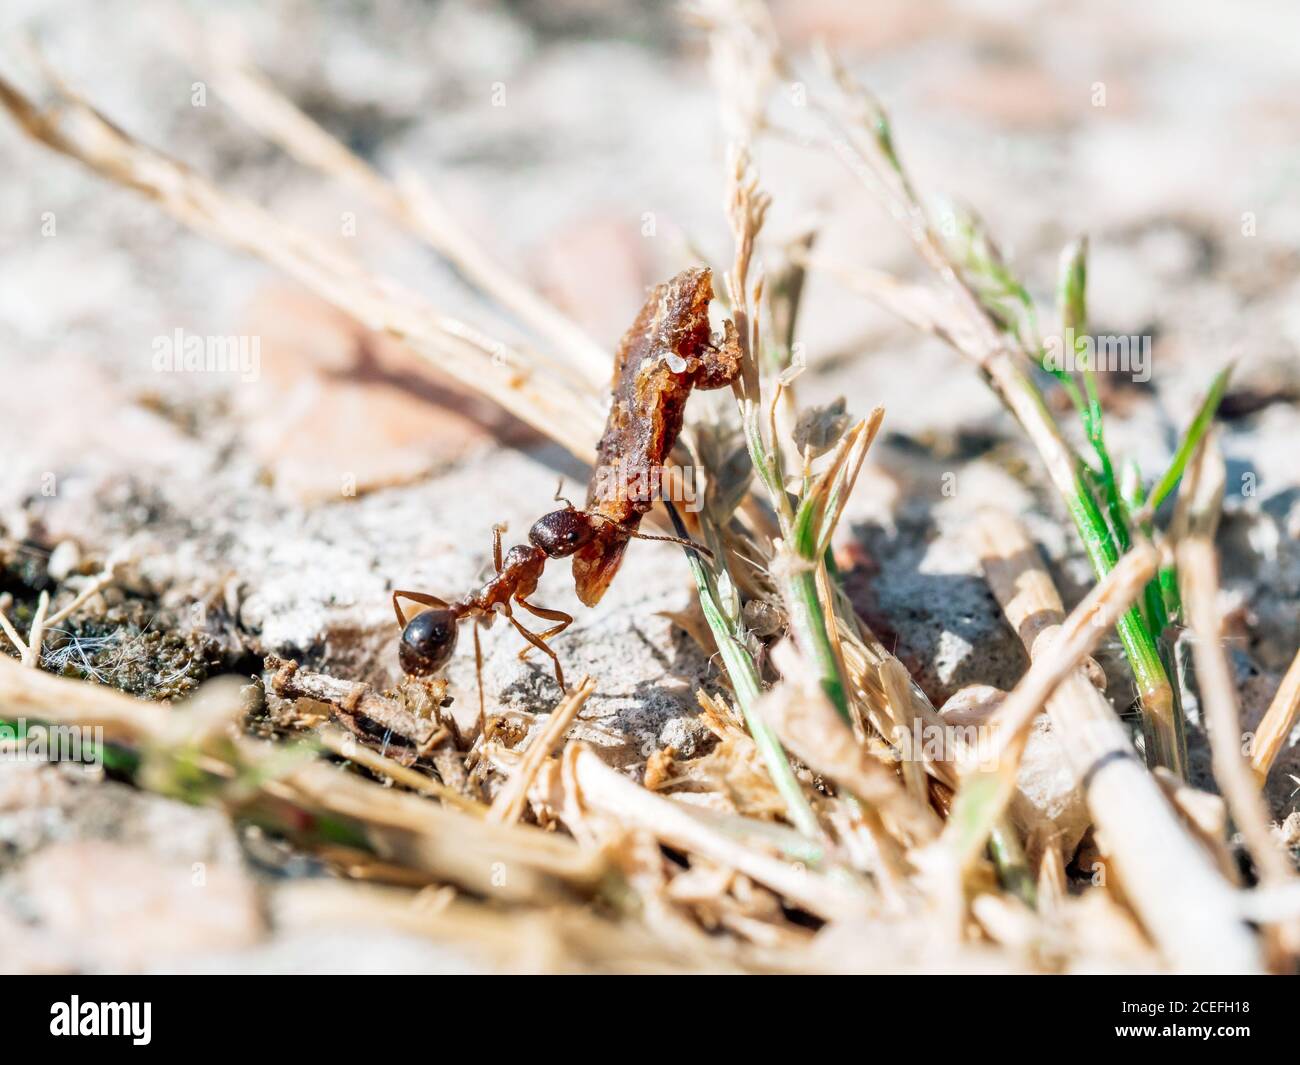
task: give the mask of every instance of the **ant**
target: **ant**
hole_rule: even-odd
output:
[[[548,559],[572,557],[578,598],[589,607],[598,602],[618,569],[628,541],[633,538],[676,543],[709,556],[707,549],[689,539],[640,533],[637,527],[655,500],[636,487],[649,472],[663,468],[681,432],[685,404],[693,388],[720,388],[733,382],[740,373],[741,357],[734,324],[727,320],[721,345],[714,343],[707,312],[713,295],[711,271],[698,267],[685,270],[652,290],[616,353],[610,408],[584,510],[556,495],[566,506],[543,516],[529,529],[528,544],[513,547],[503,557],[500,526],[494,527],[494,576],[454,603],[423,593],[401,590],[393,592],[393,604],[402,632],[398,658],[408,675],[423,676],[441,671],[454,653],[460,621],[502,614],[528,642],[520,657],[538,648],[552,660],[558,685],[566,691],[561,663],[547,642],[575,620],[565,612],[540,606],[530,601]],[[539,634],[526,629],[514,615],[514,605],[553,625]],[[403,598],[429,608],[408,620],[398,600]],[[476,660],[481,664],[477,625],[474,630]],[[622,471],[615,477],[599,475],[610,470]]]
[[[603,516],[579,509],[557,495],[556,500],[566,502],[565,508],[550,512],[535,522],[528,533],[529,545],[517,545],[502,556],[502,526],[493,528],[493,557],[495,573],[479,588],[453,603],[425,593],[405,590],[393,591],[393,604],[402,632],[398,659],[405,674],[417,676],[431,675],[442,669],[455,651],[460,620],[502,614],[530,644],[519,653],[522,659],[535,647],[551,658],[560,689],[566,690],[562,667],[553,649],[545,642],[572,624],[574,616],[530,602],[548,559],[568,557],[594,541],[601,526],[618,524]],[[514,604],[555,625],[538,634],[524,627],[513,613]],[[708,554],[707,549],[688,539],[640,533],[626,528],[619,528],[623,536],[677,543]],[[407,620],[398,599],[406,599],[430,608]]]

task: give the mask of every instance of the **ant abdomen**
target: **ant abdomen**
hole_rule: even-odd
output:
[[[424,676],[434,674],[443,668],[451,658],[456,646],[458,633],[458,616],[452,609],[436,609],[425,610],[413,618],[405,625],[399,647],[399,661],[402,669],[407,675]]]

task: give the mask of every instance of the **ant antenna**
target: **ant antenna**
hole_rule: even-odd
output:
[[[592,511],[587,511],[588,516],[615,526],[632,538],[654,541],[674,543],[699,553],[712,560],[714,556],[711,550],[698,542],[686,537],[647,534],[632,530],[612,519]]]
[[[557,483],[556,493],[553,497],[554,501],[565,503],[568,509],[576,509],[571,501],[560,494],[563,486],[563,479],[561,476]]]

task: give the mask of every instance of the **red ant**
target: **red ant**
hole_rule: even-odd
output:
[[[552,659],[559,688],[567,691],[559,658],[546,641],[568,627],[575,620],[570,614],[529,602],[548,559],[568,557],[595,540],[602,526],[617,524],[603,516],[579,510],[566,500],[566,507],[544,515],[529,529],[529,544],[512,547],[503,557],[500,525],[493,528],[494,575],[479,588],[453,603],[425,593],[403,590],[393,591],[393,604],[402,632],[398,658],[405,674],[420,676],[432,675],[442,669],[455,651],[460,620],[501,613],[530,644],[519,653],[522,659],[534,646]],[[513,614],[514,603],[537,617],[557,624],[539,634],[524,627]],[[708,550],[688,539],[644,534],[620,527],[623,536],[677,543],[708,554]],[[431,608],[407,620],[398,599],[403,598]]]
[[[715,344],[709,325],[708,308],[713,295],[710,270],[692,267],[654,288],[620,345],[615,360],[610,410],[599,446],[596,471],[621,471],[615,478],[592,475],[585,510],[569,504],[538,519],[529,532],[529,544],[513,547],[503,558],[500,528],[494,529],[494,574],[482,587],[454,603],[423,593],[395,590],[392,602],[403,631],[398,656],[406,674],[427,675],[440,671],[454,653],[460,620],[502,613],[528,642],[520,657],[535,647],[552,659],[560,688],[565,688],[561,663],[546,641],[572,624],[573,616],[529,602],[548,559],[572,556],[578,598],[588,607],[597,604],[618,569],[629,538],[674,542],[708,555],[707,549],[685,538],[640,534],[636,528],[655,500],[638,487],[651,472],[662,469],[681,432],[685,403],[694,388],[718,388],[730,384],[740,373],[741,357],[734,325],[728,320],[721,345]],[[555,625],[540,633],[528,631],[513,614],[514,604]],[[401,597],[431,608],[408,620],[397,602]]]

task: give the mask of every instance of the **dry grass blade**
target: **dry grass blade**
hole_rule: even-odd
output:
[[[1074,671],[1047,701],[1046,709],[1099,832],[1108,864],[1112,862],[1127,899],[1167,959],[1183,971],[1253,971],[1260,967],[1259,950],[1238,912],[1237,895],[1167,800],[1155,778],[1141,764],[1118,717],[1102,693],[1081,670]],[[1029,651],[1039,636],[1064,618],[1063,604],[1034,544],[1020,524],[1003,512],[984,512],[971,532],[992,590]]]
[[[319,761],[301,761],[313,753],[302,749],[289,758],[283,746],[230,736],[227,729],[210,736],[214,722],[227,721],[240,708],[229,700],[229,689],[212,705],[192,714],[186,707],[169,709],[96,685],[53,677],[0,655],[0,702],[8,713],[51,724],[102,728],[104,741],[135,748],[146,759],[140,782],[166,791],[178,766],[191,776],[197,768],[212,780],[204,790],[183,792],[188,798],[227,805],[233,814],[270,827],[309,848],[322,847],[328,857],[340,849],[335,841],[340,835],[348,842],[343,849],[355,858],[370,854],[423,881],[449,881],[486,897],[519,902],[553,902],[596,890],[609,872],[604,859],[569,840],[536,829],[496,824],[371,782]],[[497,875],[503,867],[511,870],[508,878]],[[202,690],[193,703],[205,702]]]
[[[45,626],[49,628],[57,625],[70,616],[112,583],[115,578],[116,569],[120,556],[115,551],[105,563],[102,571],[65,606],[45,619]]]
[[[0,654],[0,704],[8,716],[52,721],[61,724],[103,728],[104,741],[137,744],[149,743],[164,735],[170,711],[163,705],[144,701],[102,686],[71,681],[34,669],[25,669],[15,660]]]
[[[836,262],[823,256],[803,255],[797,259],[810,268],[834,278],[845,287],[866,297],[882,309],[914,328],[942,340],[959,352],[971,351],[972,340],[968,332],[956,333],[952,323],[948,321],[949,311],[931,288],[905,282],[884,271]]]
[[[687,809],[643,789],[606,765],[596,754],[581,744],[570,744],[563,757],[566,786],[565,821],[581,821],[584,809],[605,815],[614,819],[620,832],[640,828],[666,844],[732,868],[767,886],[797,907],[826,920],[866,917],[870,910],[870,898],[864,886],[861,891],[816,872],[798,868],[725,835],[695,816]]]
[[[5,613],[3,609],[0,609],[0,627],[18,653],[21,660],[25,660],[29,654],[27,645]]]
[[[1269,811],[1243,751],[1238,701],[1232,671],[1222,643],[1222,617],[1218,604],[1218,562],[1213,540],[1220,509],[1225,472],[1214,432],[1204,439],[1188,467],[1180,494],[1177,524],[1182,534],[1176,548],[1184,604],[1194,636],[1193,654],[1204,713],[1210,737],[1214,774],[1263,882],[1270,887],[1285,883],[1295,877],[1291,865],[1269,830]]]
[[[518,902],[552,901],[595,890],[607,872],[603,859],[563,837],[534,828],[491,823],[484,818],[441,807],[421,797],[385,788],[321,763],[309,763],[264,786],[266,793],[310,810],[322,810],[362,826],[367,843],[378,857],[401,867],[424,873],[433,879],[449,881],[485,897]]]
[[[144,194],[175,218],[204,236],[259,256],[373,329],[382,329],[405,342],[415,354],[466,387],[488,398],[589,463],[603,424],[603,411],[594,396],[540,373],[521,354],[467,324],[437,311],[420,297],[387,280],[374,277],[349,258],[312,235],[291,226],[250,201],[226,193],[181,164],[133,139],[42,69],[43,107],[8,81],[0,77],[0,103],[31,137],[81,162],[103,176]]]
[[[22,661],[25,666],[32,668],[39,666],[43,646],[44,632],[47,623],[47,616],[49,605],[49,593],[43,590],[39,596],[37,605],[29,631],[27,645],[22,654]]]
[[[1149,543],[1139,543],[1092,591],[1067,618],[1048,647],[1039,654],[1024,677],[986,723],[993,736],[978,764],[966,765],[945,835],[965,866],[977,858],[997,817],[1001,815],[1015,790],[1017,772],[1032,720],[1061,683],[1070,676],[1115,622],[1141,594],[1158,565],[1158,554]]]
[[[1042,705],[1066,676],[1081,664],[1119,617],[1142,592],[1146,583],[1156,571],[1159,555],[1149,543],[1138,543],[1066,618],[1050,645],[1038,654],[1029,671],[991,718],[998,730],[992,753],[995,758],[1001,758],[1023,734]]]
[[[272,655],[265,658],[264,667],[273,674],[269,684],[273,693],[287,699],[307,698],[326,704],[350,715],[360,715],[406,739],[422,752],[432,747],[440,730],[436,722],[418,717],[399,703],[376,692],[367,684],[343,680],[324,674],[299,669],[297,662]]]
[[[530,744],[505,786],[495,798],[488,813],[488,819],[501,823],[513,823],[523,812],[528,790],[542,764],[562,741],[588,698],[595,689],[595,679],[586,676],[573,691],[569,692],[551,714],[545,726]]]
[[[800,511],[806,514],[813,537],[812,552],[814,557],[820,559],[829,547],[831,539],[865,461],[866,455],[877,435],[885,414],[884,408],[877,406],[869,415],[847,432],[839,445],[830,465],[819,475],[800,503]]]
[[[1251,769],[1258,783],[1262,787],[1275,760],[1300,716],[1300,651],[1298,651],[1257,729],[1251,757]]]
[[[576,367],[584,380],[603,389],[608,379],[612,357],[573,322],[504,269],[459,224],[452,213],[414,172],[405,171],[395,186],[295,106],[249,60],[243,42],[228,35],[196,31],[191,35],[197,48],[210,41],[207,66],[216,85],[232,108],[252,127],[306,165],[348,183],[450,261],[476,285],[548,341],[556,353]]]
[[[334,754],[347,759],[410,790],[436,798],[465,812],[481,816],[485,813],[484,805],[421,773],[359,743],[355,736],[336,727],[324,726],[315,731],[323,748]]]
[[[934,838],[939,825],[930,809],[915,802],[903,787],[896,774],[862,748],[816,684],[793,685],[788,672],[786,683],[767,692],[759,703],[761,711],[790,749],[812,769],[837,782],[861,801],[874,807],[918,843]],[[794,666],[789,654],[780,656],[783,665]]]
[[[687,969],[698,972],[733,973],[744,971],[721,950],[714,949],[700,936],[688,946],[666,942],[651,931],[625,922],[610,921],[573,906],[550,907],[546,911],[522,914],[460,897],[448,898],[388,887],[319,881],[297,881],[276,889],[271,905],[276,927],[313,932],[334,927],[363,925],[421,936],[460,952],[489,970],[527,973],[628,974],[674,973]]]

